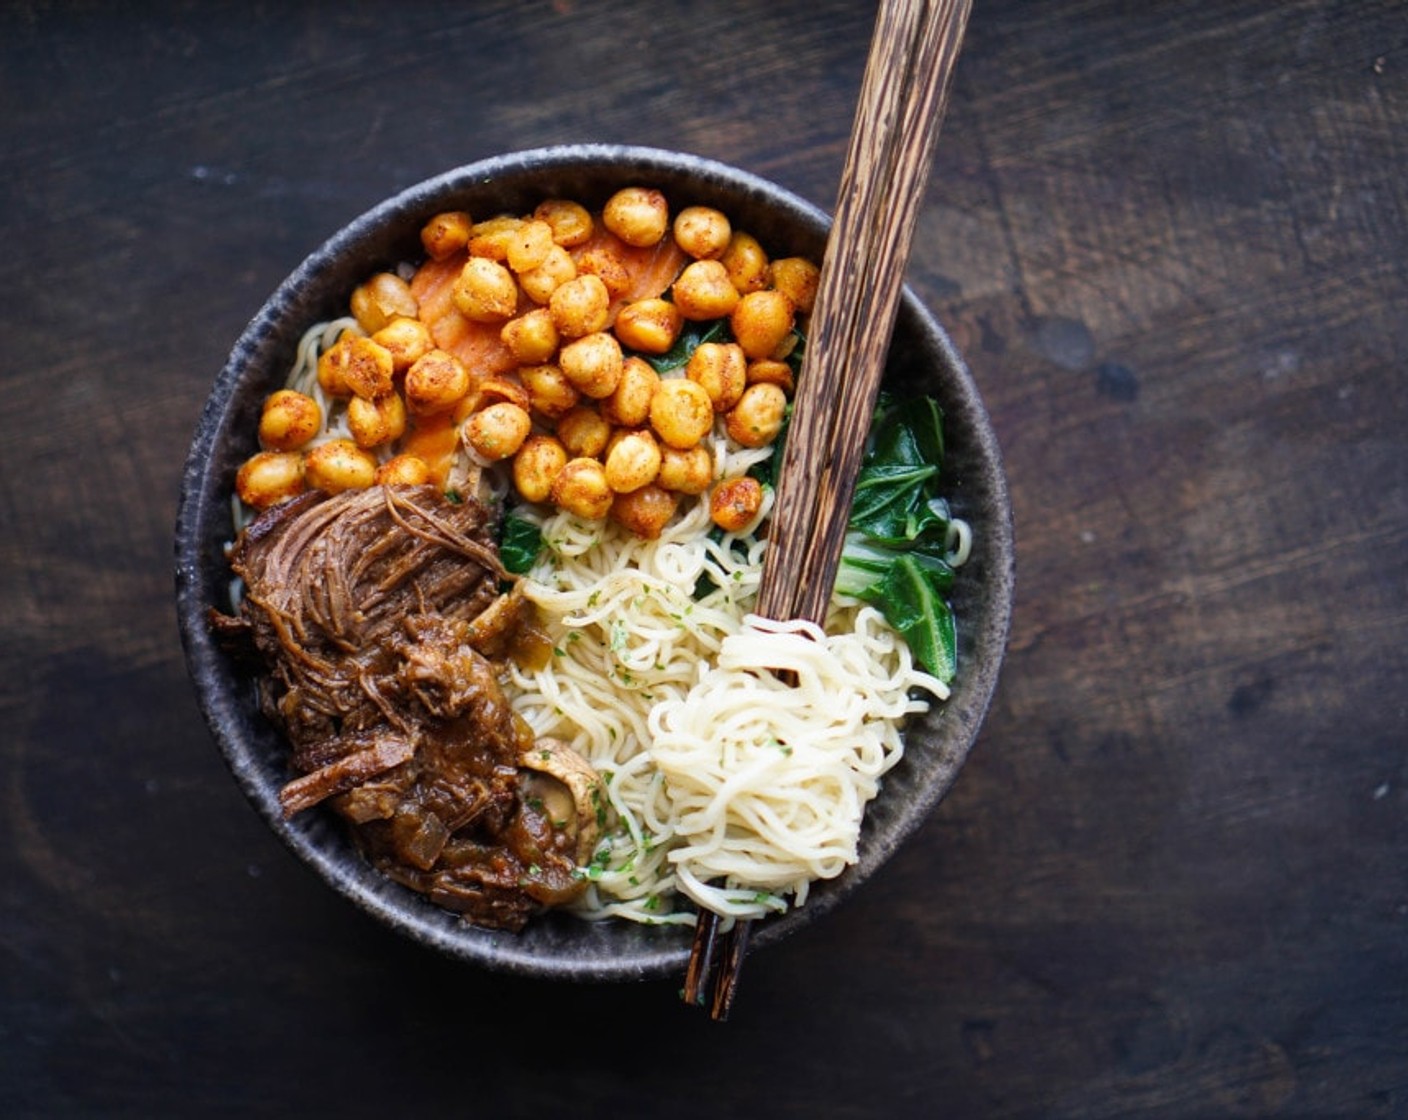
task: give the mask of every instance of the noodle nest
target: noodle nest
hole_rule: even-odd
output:
[[[854,862],[865,805],[879,793],[881,777],[903,757],[902,722],[947,695],[947,686],[915,666],[906,646],[874,608],[838,598],[825,630],[808,623],[776,623],[749,613],[757,594],[764,544],[748,534],[709,538],[707,509],[701,504],[654,542],[642,541],[611,525],[585,524],[561,513],[541,523],[549,553],[530,574],[525,593],[538,605],[556,645],[551,664],[536,673],[511,668],[509,696],[536,733],[564,738],[604,776],[612,824],[586,872],[591,884],[577,910],[589,917],[617,916],[645,922],[694,922],[679,896],[730,918],[752,918],[804,903],[812,880],[833,878]]]

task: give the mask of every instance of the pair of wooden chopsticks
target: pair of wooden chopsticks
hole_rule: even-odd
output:
[[[757,605],[758,614],[775,619],[804,619],[824,624],[842,550],[858,470],[891,336],[916,221],[972,0],[884,0],[877,15],[812,316],[806,352],[784,450]],[[708,1007],[711,1019],[727,1019],[747,946],[749,922],[737,921],[723,934],[717,914],[700,912],[682,994],[687,1003]]]

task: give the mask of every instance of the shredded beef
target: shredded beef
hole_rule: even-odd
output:
[[[573,873],[573,841],[522,796],[520,764],[534,737],[504,698],[491,657],[502,656],[525,613],[521,597],[500,590],[504,575],[493,543],[489,511],[474,499],[449,503],[432,487],[378,487],[332,495],[314,491],[266,511],[240,534],[231,554],[232,568],[245,584],[238,617],[211,617],[221,635],[253,646],[264,666],[260,697],[265,713],[287,733],[294,777],[280,794],[286,816],[325,803],[347,820],[368,860],[388,875],[477,924],[516,930],[537,910],[572,898],[581,888]]]

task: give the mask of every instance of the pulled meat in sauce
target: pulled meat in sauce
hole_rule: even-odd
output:
[[[252,646],[262,659],[261,702],[266,714],[287,733],[295,777],[279,795],[286,816],[325,802],[348,821],[364,854],[381,871],[476,924],[517,931],[535,911],[573,899],[583,887],[574,869],[588,857],[596,838],[596,776],[579,757],[557,741],[538,740],[508,705],[492,657],[546,655],[546,641],[535,627],[532,606],[515,591],[500,593],[505,576],[492,541],[488,509],[472,499],[448,503],[434,487],[378,487],[332,495],[313,491],[269,509],[238,536],[230,563],[246,587],[237,617],[212,614],[212,624],[227,637]]]

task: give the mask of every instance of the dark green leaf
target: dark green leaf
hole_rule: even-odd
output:
[[[542,537],[539,528],[531,522],[510,513],[504,519],[502,540],[500,546],[500,558],[506,570],[515,574],[524,574],[532,568],[542,548]]]
[[[925,457],[924,449],[914,430],[906,419],[897,416],[893,421],[886,424],[875,433],[868,458],[871,462],[880,463],[893,467],[937,467],[937,463]]]
[[[945,445],[943,435],[943,413],[936,400],[926,397],[922,400],[913,425],[914,436],[923,460],[937,465],[942,464],[945,456]]]
[[[956,667],[956,639],[953,615],[943,596],[953,584],[954,573],[945,556],[949,514],[948,504],[937,494],[943,453],[942,414],[935,400],[900,399],[880,393],[852,505],[849,531],[837,578],[837,590],[872,601],[908,643],[917,662],[940,679],[951,680]]]
[[[866,597],[876,603],[888,621],[905,638],[916,661],[932,674],[945,682],[952,681],[956,668],[956,634],[952,612],[943,598],[941,589],[931,581],[923,566],[913,556],[903,555]]]
[[[856,493],[853,500],[850,527],[878,540],[898,543],[911,539],[934,519],[927,508],[925,483],[938,469],[932,466],[912,467],[906,466],[874,465],[865,469],[858,478]]]

